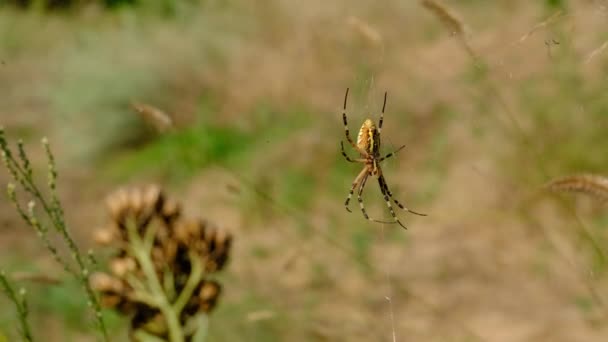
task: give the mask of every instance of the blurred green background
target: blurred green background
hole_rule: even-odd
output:
[[[0,121],[10,138],[23,138],[44,182],[45,162],[39,139],[48,135],[54,149],[60,173],[59,187],[72,231],[85,250],[92,247],[91,231],[107,222],[103,198],[119,185],[161,183],[169,194],[185,203],[187,214],[204,216],[236,235],[231,261],[222,278],[224,292],[210,322],[210,341],[392,341],[393,330],[399,341],[605,341],[608,337],[608,283],[606,262],[608,210],[588,198],[545,196],[540,187],[551,178],[579,172],[608,173],[608,99],[606,95],[608,1],[451,0],[443,2],[460,20],[465,36],[447,30],[443,22],[418,1],[168,0],[44,1],[0,0]],[[406,148],[383,167],[394,196],[428,218],[397,212],[409,228],[365,222],[354,200],[351,214],[342,205],[360,166],[344,161],[338,145],[344,139],[341,110],[346,87],[352,88],[348,106],[351,134],[355,134],[365,118],[377,120],[385,89],[389,95],[382,136],[385,153],[405,143]],[[51,341],[95,341],[84,294],[68,277],[60,285],[18,284],[27,288],[35,337]],[[7,199],[0,201],[0,266],[10,272],[23,271],[62,274],[33,232],[24,226]],[[130,107],[134,100],[160,109],[172,117],[175,128],[159,134]],[[376,182],[369,180],[364,197],[370,216],[390,220]],[[4,297],[0,298],[0,334],[16,340],[14,312]],[[126,341],[127,323],[107,312],[112,340]],[[0,172],[1,184],[8,182],[7,172]],[[467,53],[461,37],[477,56]]]

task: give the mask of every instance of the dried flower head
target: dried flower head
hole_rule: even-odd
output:
[[[127,219],[134,219],[138,227],[143,228],[147,226],[150,219],[161,210],[164,202],[164,198],[158,186],[149,186],[142,189],[121,189],[107,199],[107,205],[112,219],[117,226],[122,229],[126,228]]]
[[[222,270],[227,262],[232,242],[232,236],[206,221],[184,218],[177,202],[166,198],[158,186],[150,186],[142,188],[119,189],[106,200],[112,224],[95,232],[95,241],[102,245],[115,247],[117,253],[110,259],[107,273],[97,273],[90,277],[91,286],[101,294],[101,302],[107,307],[113,308],[124,314],[131,315],[131,326],[134,331],[141,330],[159,337],[168,337],[177,335],[175,323],[183,327],[195,316],[208,313],[215,307],[221,291],[220,283],[206,278],[212,273]]]

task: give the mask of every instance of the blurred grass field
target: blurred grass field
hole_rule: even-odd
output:
[[[608,1],[444,1],[466,27],[466,40],[479,59],[472,58],[455,35],[417,1],[263,1],[153,1],[108,10],[91,3],[75,10],[48,12],[0,6],[0,121],[10,138],[23,138],[42,176],[46,170],[39,140],[47,135],[54,147],[60,173],[59,186],[72,231],[85,250],[91,246],[91,231],[105,222],[104,197],[118,185],[158,182],[187,203],[186,212],[206,217],[234,233],[236,243],[223,280],[225,290],[211,319],[209,341],[391,341],[394,329],[398,341],[605,341],[608,335],[607,208],[586,198],[546,196],[540,187],[553,177],[582,172],[607,173],[608,99],[605,95],[608,54],[605,50]],[[403,144],[407,147],[383,168],[395,196],[428,218],[398,213],[409,229],[365,222],[355,202],[349,215],[342,205],[359,167],[345,162],[338,147],[344,137],[341,116],[345,87],[351,87],[348,112],[352,134],[367,117],[378,118],[384,91],[389,91],[382,140],[386,152]],[[59,286],[23,283],[28,292],[35,336],[53,341],[95,341],[84,296],[68,278]],[[7,200],[0,200],[0,269],[61,274],[34,234],[24,226]],[[129,106],[135,100],[170,112],[177,127],[166,134],[156,134]],[[390,219],[375,181],[369,181],[365,193],[365,203],[372,217]],[[15,317],[4,298],[0,298],[0,334],[15,340]],[[107,319],[114,341],[126,340],[126,323],[108,311]],[[0,183],[8,183],[8,174],[0,171]]]

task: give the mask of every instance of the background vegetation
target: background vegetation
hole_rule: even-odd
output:
[[[83,251],[92,245],[92,230],[105,223],[104,197],[119,185],[158,182],[186,202],[186,212],[206,217],[231,231],[235,238],[230,265],[222,276],[224,291],[210,322],[210,341],[390,341],[394,332],[400,341],[604,341],[608,335],[607,208],[587,200],[545,196],[541,185],[554,177],[581,172],[605,173],[608,169],[606,73],[608,65],[607,1],[443,1],[456,17],[462,33],[452,28],[417,1],[183,1],[102,2],[75,1],[56,7],[44,1],[0,3],[0,120],[9,138],[23,138],[35,167],[45,172],[44,151],[37,146],[43,135],[53,142],[59,174],[59,189],[69,223]],[[430,217],[399,214],[410,229],[367,223],[356,209],[349,215],[341,205],[359,168],[342,160],[338,142],[344,138],[340,112],[346,86],[352,89],[348,113],[353,133],[367,116],[377,119],[384,90],[389,92],[383,139],[385,151],[405,143],[407,148],[385,166],[385,173],[395,196]],[[95,339],[85,297],[76,296],[80,284],[66,276],[60,284],[18,283],[27,289],[35,337],[58,341],[91,341]],[[7,199],[0,202],[0,266],[10,274],[21,270],[53,275],[62,273],[34,234],[20,219]],[[129,106],[134,100],[160,108],[172,115],[176,128],[164,134],[155,133]],[[0,297],[0,338],[14,339],[15,312]],[[388,217],[375,182],[369,182],[365,198],[368,210],[374,217]],[[107,312],[107,325],[114,340],[126,340],[126,323]],[[0,183],[8,182],[8,174],[1,172]]]

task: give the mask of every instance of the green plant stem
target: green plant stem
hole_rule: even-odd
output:
[[[169,334],[169,338],[171,342],[183,342],[184,338],[178,314],[174,309],[163,290],[162,286],[158,278],[152,262],[150,258],[150,250],[146,248],[146,244],[137,233],[137,228],[134,219],[130,219],[127,223],[127,228],[129,239],[134,257],[135,257],[140,265],[146,279],[148,287],[153,297],[157,307],[163,315],[167,323]],[[152,229],[150,226],[148,229]]]
[[[149,334],[141,329],[137,330],[133,333],[134,337],[136,337],[137,341],[146,342],[164,342],[165,340],[156,336],[150,334]]]
[[[176,293],[174,278],[174,275],[172,271],[172,270],[167,267],[163,273],[163,284],[167,297],[171,300],[175,299]]]
[[[180,314],[190,298],[191,298],[194,291],[202,278],[203,272],[203,266],[200,257],[193,252],[189,252],[189,257],[191,264],[191,272],[185,286],[184,287],[173,305],[174,310],[178,315]]]
[[[209,323],[207,314],[201,313],[199,313],[193,318],[195,321],[196,330],[192,338],[192,342],[203,342],[206,340],[208,331],[208,325]]]
[[[24,297],[20,298],[17,295],[3,272],[0,272],[0,286],[7,296],[14,304],[18,314],[18,318],[20,323],[21,329],[21,333],[24,340],[29,342],[33,341],[33,339],[29,325],[27,320],[28,312],[27,305]]]
[[[31,166],[24,149],[22,141],[18,143],[19,158],[21,159],[23,165],[22,167],[12,154],[10,149],[4,136],[4,131],[0,126],[0,148],[4,164],[15,181],[22,185],[23,189],[34,197],[42,206],[49,218],[55,230],[59,232],[69,249],[81,272],[70,272],[69,264],[59,257],[56,248],[51,245],[46,235],[46,229],[41,226],[33,215],[24,215],[23,210],[20,210],[20,214],[26,219],[27,223],[37,230],[46,246],[60,264],[80,282],[88,297],[89,305],[93,308],[97,325],[102,334],[103,340],[108,342],[108,336],[101,312],[101,307],[97,298],[88,281],[89,271],[80,251],[75,242],[70,235],[65,223],[63,210],[56,194],[56,180],[57,174],[54,163],[54,159],[47,140],[43,138],[43,143],[49,162],[49,185],[51,189],[51,204],[46,200],[37,186],[34,181]],[[17,205],[16,199],[13,199]]]
[[[10,199],[13,203],[17,211],[25,222],[34,228],[44,245],[58,263],[63,266],[64,270],[72,275],[76,275],[76,273],[70,266],[68,262],[63,259],[57,250],[52,244],[48,236],[48,228],[37,220],[33,213],[26,213],[25,211],[19,203],[13,184],[9,183],[7,192]]]
[[[41,204],[44,210],[48,215],[53,226],[61,235],[68,247],[81,272],[72,273],[80,282],[87,294],[90,303],[95,313],[95,318],[101,332],[105,341],[108,341],[108,334],[103,320],[101,314],[101,307],[97,298],[89,283],[88,278],[89,274],[88,267],[77,245],[70,235],[63,217],[63,211],[52,208],[47,202],[33,181],[32,177],[26,177],[26,181],[30,186],[30,192]],[[69,265],[64,264],[64,268],[69,271]],[[53,202],[60,206],[58,200]]]

